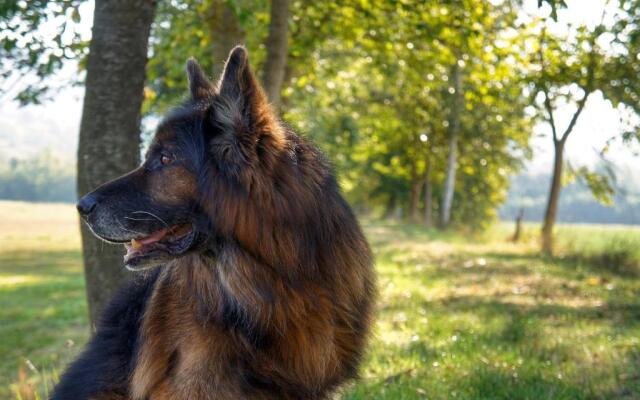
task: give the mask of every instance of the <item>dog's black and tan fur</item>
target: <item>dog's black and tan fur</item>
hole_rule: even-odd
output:
[[[249,67],[245,49],[233,49],[218,85],[212,85],[195,62],[188,62],[191,98],[160,124],[143,166],[83,197],[77,207],[95,234],[110,242],[129,243],[125,263],[129,269],[144,270],[107,308],[94,336],[83,353],[67,370],[54,392],[53,400],[111,399],[151,400],[172,399],[325,399],[343,382],[355,376],[369,331],[374,289],[371,252],[352,212],[341,196],[328,164],[320,152],[277,120]]]

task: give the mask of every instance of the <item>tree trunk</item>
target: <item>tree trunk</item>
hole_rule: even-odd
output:
[[[545,213],[542,231],[542,249],[545,254],[549,255],[553,255],[553,230],[556,219],[559,200],[562,184],[564,141],[554,141],[554,168],[548,197],[548,201]]]
[[[419,217],[418,216],[418,209],[420,194],[422,188],[423,182],[420,178],[414,177],[411,184],[411,188],[409,210],[408,214],[410,222],[418,222]]]
[[[425,183],[424,202],[424,224],[428,227],[432,227],[432,202],[433,190],[431,178],[431,172],[432,166],[430,158],[427,158],[425,171],[424,178]]]
[[[245,33],[242,28],[238,17],[227,1],[223,0],[213,0],[211,3],[209,19],[209,30],[213,61],[213,70],[212,72],[214,79],[218,79],[222,72],[225,62],[228,57],[230,52],[235,46],[244,44],[245,37]]]
[[[77,190],[80,197],[101,184],[138,166],[140,150],[140,112],[143,96],[149,34],[156,2],[147,0],[130,0],[126,1],[96,1],[93,28],[88,59],[84,102],[81,121],[78,154]],[[90,318],[93,327],[103,307],[113,294],[131,275],[123,268],[124,247],[108,244],[97,239],[83,223],[81,229],[85,275]]]
[[[524,215],[524,210],[525,209],[521,208],[516,218],[515,225],[515,229],[514,233],[512,237],[512,242],[517,243],[519,242],[521,236],[522,228],[522,223]]]
[[[289,0],[271,0],[271,18],[269,28],[269,33],[266,44],[267,50],[267,54],[263,72],[263,84],[268,97],[274,107],[279,107],[282,87],[284,80],[288,50],[288,28]]]
[[[449,225],[451,214],[451,210],[455,188],[455,179],[457,167],[457,143],[460,129],[461,115],[464,100],[461,88],[461,73],[457,60],[452,69],[453,90],[454,89],[449,128],[449,134],[448,153],[444,194],[442,199],[440,217],[440,227],[444,229]]]
[[[384,219],[392,218],[394,216],[397,206],[397,197],[395,194],[391,194],[387,202],[383,216]]]

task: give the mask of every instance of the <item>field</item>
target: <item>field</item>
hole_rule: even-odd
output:
[[[515,245],[507,241],[510,225],[498,225],[482,236],[438,232],[411,225],[364,220],[364,225],[376,254],[380,293],[378,319],[373,342],[362,370],[362,379],[346,387],[341,398],[347,399],[640,399],[640,229],[593,226],[567,226],[559,228],[559,258],[542,258],[536,253],[535,226],[527,226],[524,243]],[[78,352],[89,335],[76,215],[73,206],[0,202],[0,398],[44,398],[66,363]]]

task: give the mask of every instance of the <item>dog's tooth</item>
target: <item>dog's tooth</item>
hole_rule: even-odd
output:
[[[131,247],[135,250],[140,250],[138,249],[142,248],[142,244],[137,240],[136,239],[132,239],[131,242]]]

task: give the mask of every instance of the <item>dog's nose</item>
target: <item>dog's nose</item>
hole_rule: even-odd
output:
[[[89,194],[82,197],[78,202],[76,207],[79,213],[83,216],[87,216],[92,213],[95,208],[97,204],[96,198],[93,195]]]

